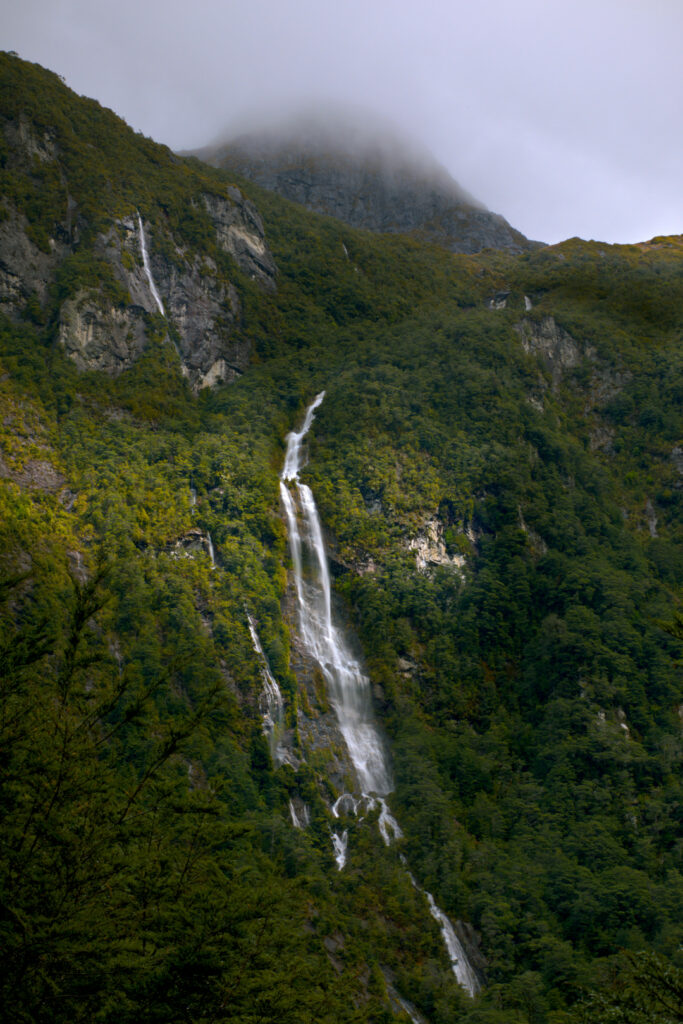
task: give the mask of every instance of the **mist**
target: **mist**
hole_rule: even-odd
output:
[[[363,111],[363,124],[378,118],[412,141],[422,159],[443,165],[460,186],[529,237],[552,242],[575,235],[607,241],[630,242],[683,231],[683,135],[680,131],[683,99],[679,49],[683,31],[683,5],[670,0],[576,0],[571,4],[532,0],[483,0],[477,5],[431,0],[349,0],[333,8],[308,0],[253,0],[247,5],[217,0],[100,3],[89,0],[25,0],[21,5],[4,0],[4,46],[61,74],[72,88],[112,108],[136,129],[177,150],[195,149],[216,140],[290,119],[297,110],[331,106]]]

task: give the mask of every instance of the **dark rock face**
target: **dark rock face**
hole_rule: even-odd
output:
[[[194,390],[233,380],[249,366],[250,345],[239,332],[243,312],[236,286],[216,260],[174,238],[160,217],[156,223],[143,223],[151,275],[162,302],[167,324],[167,339],[174,344],[184,373]],[[88,244],[95,258],[109,265],[113,278],[122,288],[118,298],[97,284],[76,286],[62,302],[55,318],[56,339],[80,370],[98,370],[114,376],[132,365],[147,346],[150,317],[160,313],[142,258],[138,213],[133,206],[129,215],[109,221],[109,227]],[[19,319],[30,300],[45,308],[60,263],[81,248],[76,201],[67,193],[63,221],[51,225],[49,240],[42,250],[32,238],[28,219],[6,198],[0,210],[0,312]],[[265,241],[264,228],[256,207],[233,186],[218,194],[199,193],[193,201],[212,220],[218,247],[229,254],[236,266],[264,291],[275,292],[277,268]],[[54,130],[39,131],[25,119],[0,121],[8,165],[19,174],[28,174],[35,163],[59,162],[60,154]],[[89,227],[83,219],[79,227]]]
[[[100,293],[93,289],[82,289],[75,296],[64,301],[59,312],[58,339],[79,370],[100,370],[114,376],[131,365],[144,349],[146,344],[144,312],[140,307],[128,306],[121,308],[103,302]]]
[[[208,163],[231,170],[316,212],[332,216],[353,226],[388,233],[411,233],[440,244],[454,252],[473,253],[490,246],[521,253],[537,246],[509,225],[504,218],[487,210],[459,187],[446,171],[430,159],[416,157],[394,140],[348,142],[343,136],[336,141],[324,128],[320,136],[309,133],[302,138],[267,134],[243,136],[231,143],[198,151],[196,155]]]
[[[12,205],[6,202],[4,208],[6,216],[0,223],[0,310],[11,316],[18,314],[24,307],[29,297],[34,294],[42,305],[46,300],[48,287],[61,254],[61,247],[55,242],[51,253],[42,252],[27,235],[28,222],[24,216],[16,211]]]
[[[205,207],[215,226],[218,244],[233,257],[238,266],[265,290],[270,292],[275,291],[277,268],[265,242],[265,235],[263,223],[254,204],[242,196],[238,189],[230,186],[227,190],[230,202],[213,194],[206,194],[202,197]]]
[[[188,253],[174,244],[172,251],[173,258],[155,251],[153,228],[145,223],[144,228],[149,254],[150,269],[170,324],[175,330],[176,346],[184,372],[195,389],[233,379],[247,367],[249,356],[249,347],[233,338],[233,329],[241,314],[239,298],[235,287],[220,274],[213,259]],[[115,223],[106,234],[99,237],[95,246],[97,253],[109,262],[117,279],[127,291],[133,303],[123,311],[128,325],[128,350],[112,347],[106,365],[100,360],[89,367],[115,372],[132,363],[144,346],[144,313],[157,315],[158,309],[142,264],[137,217],[131,216]],[[114,310],[108,316],[112,341],[117,339]],[[97,355],[97,346],[87,342],[80,350]],[[71,331],[61,339],[71,353]],[[139,324],[143,326],[143,338],[139,341]]]

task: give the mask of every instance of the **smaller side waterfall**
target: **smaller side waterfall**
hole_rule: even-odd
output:
[[[208,553],[210,558],[211,564],[212,569],[216,568],[215,553],[213,542],[210,534],[207,530],[207,539]]]
[[[403,834],[401,829],[396,820],[389,810],[385,800],[381,797],[376,798],[380,805],[380,815],[378,821],[378,825],[380,833],[386,845],[390,845],[393,840],[401,838]]]
[[[400,859],[414,888],[426,897],[432,917],[439,923],[442,936],[451,964],[452,969],[458,983],[472,996],[476,995],[481,989],[480,983],[468,960],[462,945],[456,935],[451,921],[443,911],[437,905],[431,893],[421,888],[407,866],[405,858],[402,854]]]
[[[284,702],[276,680],[273,676],[258,636],[253,618],[247,614],[248,624],[253,646],[260,660],[263,688],[260,698],[260,708],[262,716],[263,731],[268,740],[273,762],[277,765],[281,764],[284,758],[279,745],[279,740],[282,734],[284,723]],[[290,801],[290,810],[295,827],[302,827],[299,823]]]
[[[304,829],[310,824],[310,813],[306,804],[301,804],[301,813],[298,813],[293,801],[289,800],[289,806],[290,814],[293,826],[298,829]]]
[[[138,213],[138,218],[139,238],[144,270],[149,284],[151,293],[154,299],[158,309],[162,316],[166,316],[164,308],[153,278],[148,257],[144,229],[139,210]]]
[[[348,835],[346,830],[341,835],[333,832],[332,837],[335,858],[339,872],[345,867],[347,855]]]
[[[428,901],[430,912],[439,925],[444,942],[450,959],[453,972],[459,984],[473,997],[480,989],[480,984],[468,961],[464,950],[456,935],[451,922],[447,916],[437,905],[431,893],[423,890]]]

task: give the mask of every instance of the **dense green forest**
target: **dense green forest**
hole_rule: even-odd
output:
[[[410,239],[354,230],[157,145],[38,66],[0,56],[0,817],[0,1016],[16,1022],[376,1022],[408,1019],[404,1001],[429,1024],[577,1024],[582,1021],[667,1022],[681,1019],[683,913],[681,762],[683,622],[682,421],[683,239],[671,236],[633,247],[572,240],[516,257],[494,251],[460,257]],[[385,847],[372,816],[348,819],[349,863],[337,872],[330,837],[334,792],[323,751],[308,749],[300,722],[327,710],[296,673],[290,556],[277,488],[287,435],[322,388],[305,471],[324,524],[339,612],[362,652],[396,777],[390,801],[405,836]],[[116,375],[78,369],[61,344],[64,305],[88,289],[104,307],[126,312],[133,301],[97,239],[138,210],[152,227],[155,256],[179,267],[195,256],[240,297],[234,337],[249,350],[249,367],[230,384],[194,391],[181,369],[172,320],[143,310],[147,344],[137,360]],[[277,290],[267,292],[221,247],[200,196],[224,194],[235,186],[257,207],[277,270]],[[404,871],[400,855],[453,921],[462,921],[485,985],[474,1000],[457,985],[428,904]],[[260,720],[261,665],[252,645],[246,616],[253,615],[272,672],[282,691],[296,763],[274,763]],[[45,280],[16,271],[12,239],[19,231]],[[307,804],[308,827],[292,826],[290,800]]]

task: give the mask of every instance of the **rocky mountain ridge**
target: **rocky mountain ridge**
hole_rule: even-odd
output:
[[[337,218],[350,225],[378,232],[411,234],[459,253],[474,253],[490,247],[516,253],[534,250],[541,244],[529,241],[500,215],[490,212],[457,184],[447,171],[427,154],[418,154],[383,127],[372,133],[349,121],[327,123],[323,114],[311,120],[295,121],[284,128],[244,134],[228,142],[197,150],[194,154],[211,165],[230,170],[311,210]]]

